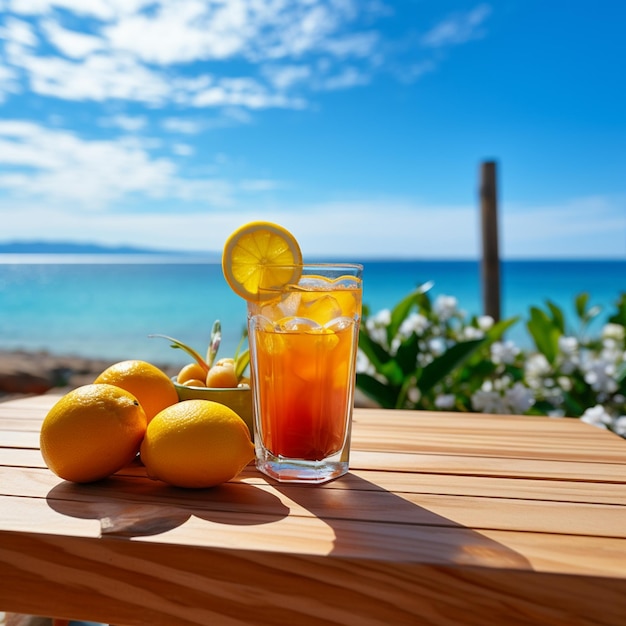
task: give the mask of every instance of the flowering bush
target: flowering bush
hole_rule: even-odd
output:
[[[471,411],[489,413],[579,417],[586,422],[609,429],[626,438],[626,293],[620,296],[615,309],[596,337],[589,334],[589,325],[601,312],[600,307],[589,307],[589,294],[580,294],[575,301],[577,328],[569,327],[561,308],[548,300],[544,308],[531,307],[526,325],[532,346],[524,350],[505,337],[506,331],[521,320],[514,318],[496,323],[490,316],[468,316],[459,309],[456,297],[438,296],[432,303],[428,293],[433,284],[426,283],[403,299],[392,309],[384,309],[373,315],[364,307],[357,365],[357,387],[366,395],[385,408]]]

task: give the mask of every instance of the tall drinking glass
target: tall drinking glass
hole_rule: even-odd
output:
[[[258,302],[248,302],[248,320],[255,433],[256,465],[259,470],[281,482],[322,483],[348,472],[351,426],[355,381],[355,368],[362,299],[362,266],[353,264],[307,264],[281,268],[271,267],[271,277],[263,279]],[[281,285],[272,288],[272,279],[280,276]]]

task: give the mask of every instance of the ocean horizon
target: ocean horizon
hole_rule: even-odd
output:
[[[0,350],[46,351],[55,354],[119,360],[130,358],[176,364],[188,361],[188,357],[179,350],[172,350],[164,339],[149,338],[149,334],[167,334],[183,341],[203,353],[206,349],[213,320],[220,319],[224,335],[220,355],[227,356],[236,349],[246,324],[246,304],[230,290],[222,275],[220,263],[211,257],[138,254],[129,255],[31,254],[0,254]],[[531,306],[544,306],[548,300],[563,308],[568,322],[574,324],[574,297],[583,292],[590,294],[590,305],[598,305],[603,309],[591,328],[598,328],[614,310],[620,294],[626,291],[626,260],[592,259],[506,259],[501,261],[501,319],[521,318],[506,335],[524,348],[530,344],[525,325]],[[393,306],[419,285],[432,281],[431,299],[441,295],[455,296],[461,309],[471,316],[483,313],[480,260],[402,259],[357,260],[364,264],[364,303],[372,313]]]

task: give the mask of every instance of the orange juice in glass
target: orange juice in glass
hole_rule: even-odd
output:
[[[286,269],[295,279],[274,289],[264,286],[257,302],[248,302],[248,317],[252,383],[254,402],[256,463],[258,470],[282,482],[322,483],[348,472],[351,422],[355,381],[355,367],[362,298],[362,266],[351,264],[309,264]]]

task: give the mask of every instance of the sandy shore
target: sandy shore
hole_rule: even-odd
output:
[[[69,355],[58,355],[45,352],[31,352],[19,350],[12,351],[0,350],[0,402],[26,395],[37,395],[45,393],[64,393],[79,386],[90,383],[114,361]],[[162,363],[154,363],[170,376],[175,375],[181,366]]]
[[[79,356],[52,354],[48,352],[33,352],[18,350],[12,351],[0,350],[0,402],[29,395],[38,395],[46,393],[62,394],[79,386],[92,383],[97,376],[114,361],[88,358]],[[170,376],[174,376],[180,370],[180,365],[154,362],[154,364]],[[355,406],[368,407],[376,406],[357,389],[355,393]]]

